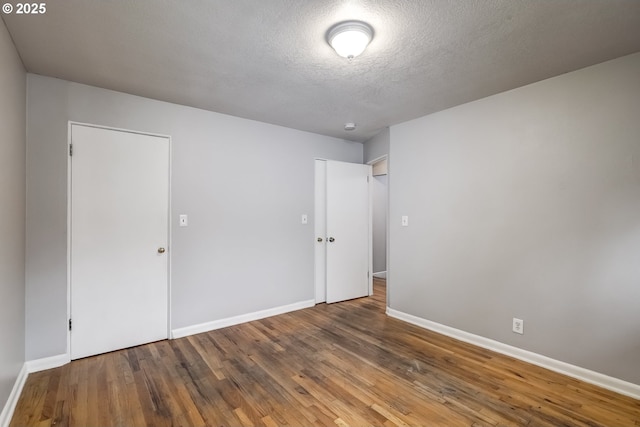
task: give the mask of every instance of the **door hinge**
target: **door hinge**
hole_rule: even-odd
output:
[[[73,145],[71,144],[69,144],[69,155],[72,156],[73,154]]]
[[[70,332],[72,329],[72,319],[69,319],[68,322],[68,328]]]

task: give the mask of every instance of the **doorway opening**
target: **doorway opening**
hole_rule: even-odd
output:
[[[374,295],[378,292],[383,292],[385,299],[385,305],[388,301],[388,294],[386,285],[387,273],[388,219],[388,195],[389,191],[388,186],[388,156],[386,155],[367,163],[372,166],[372,256],[374,287]]]

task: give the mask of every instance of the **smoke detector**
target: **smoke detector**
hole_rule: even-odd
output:
[[[344,128],[345,131],[352,131],[356,129],[356,124],[352,122],[347,122],[349,123],[345,123]]]

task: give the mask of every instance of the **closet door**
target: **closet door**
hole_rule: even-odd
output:
[[[71,358],[75,359],[168,338],[168,259],[169,179],[169,138],[73,124],[71,128],[71,258],[70,262],[71,320]]]
[[[366,165],[332,161],[325,161],[325,193],[324,198],[326,231],[325,236],[317,236],[317,240],[322,237],[323,242],[317,242],[316,250],[324,250],[326,262],[324,266],[316,264],[316,278],[318,281],[318,270],[324,271],[326,295],[326,303],[332,303],[370,295],[371,287],[371,205],[369,180],[371,175],[371,166]],[[316,256],[317,264],[320,258]]]

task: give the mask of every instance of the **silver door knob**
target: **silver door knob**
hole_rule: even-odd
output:
[[[323,238],[319,237],[317,238],[317,242],[323,242]]]
[[[332,237],[329,237],[328,240],[329,242],[333,242],[336,240]]]
[[[157,252],[161,254],[164,253],[165,253],[165,248],[161,247],[159,248],[158,248]]]

